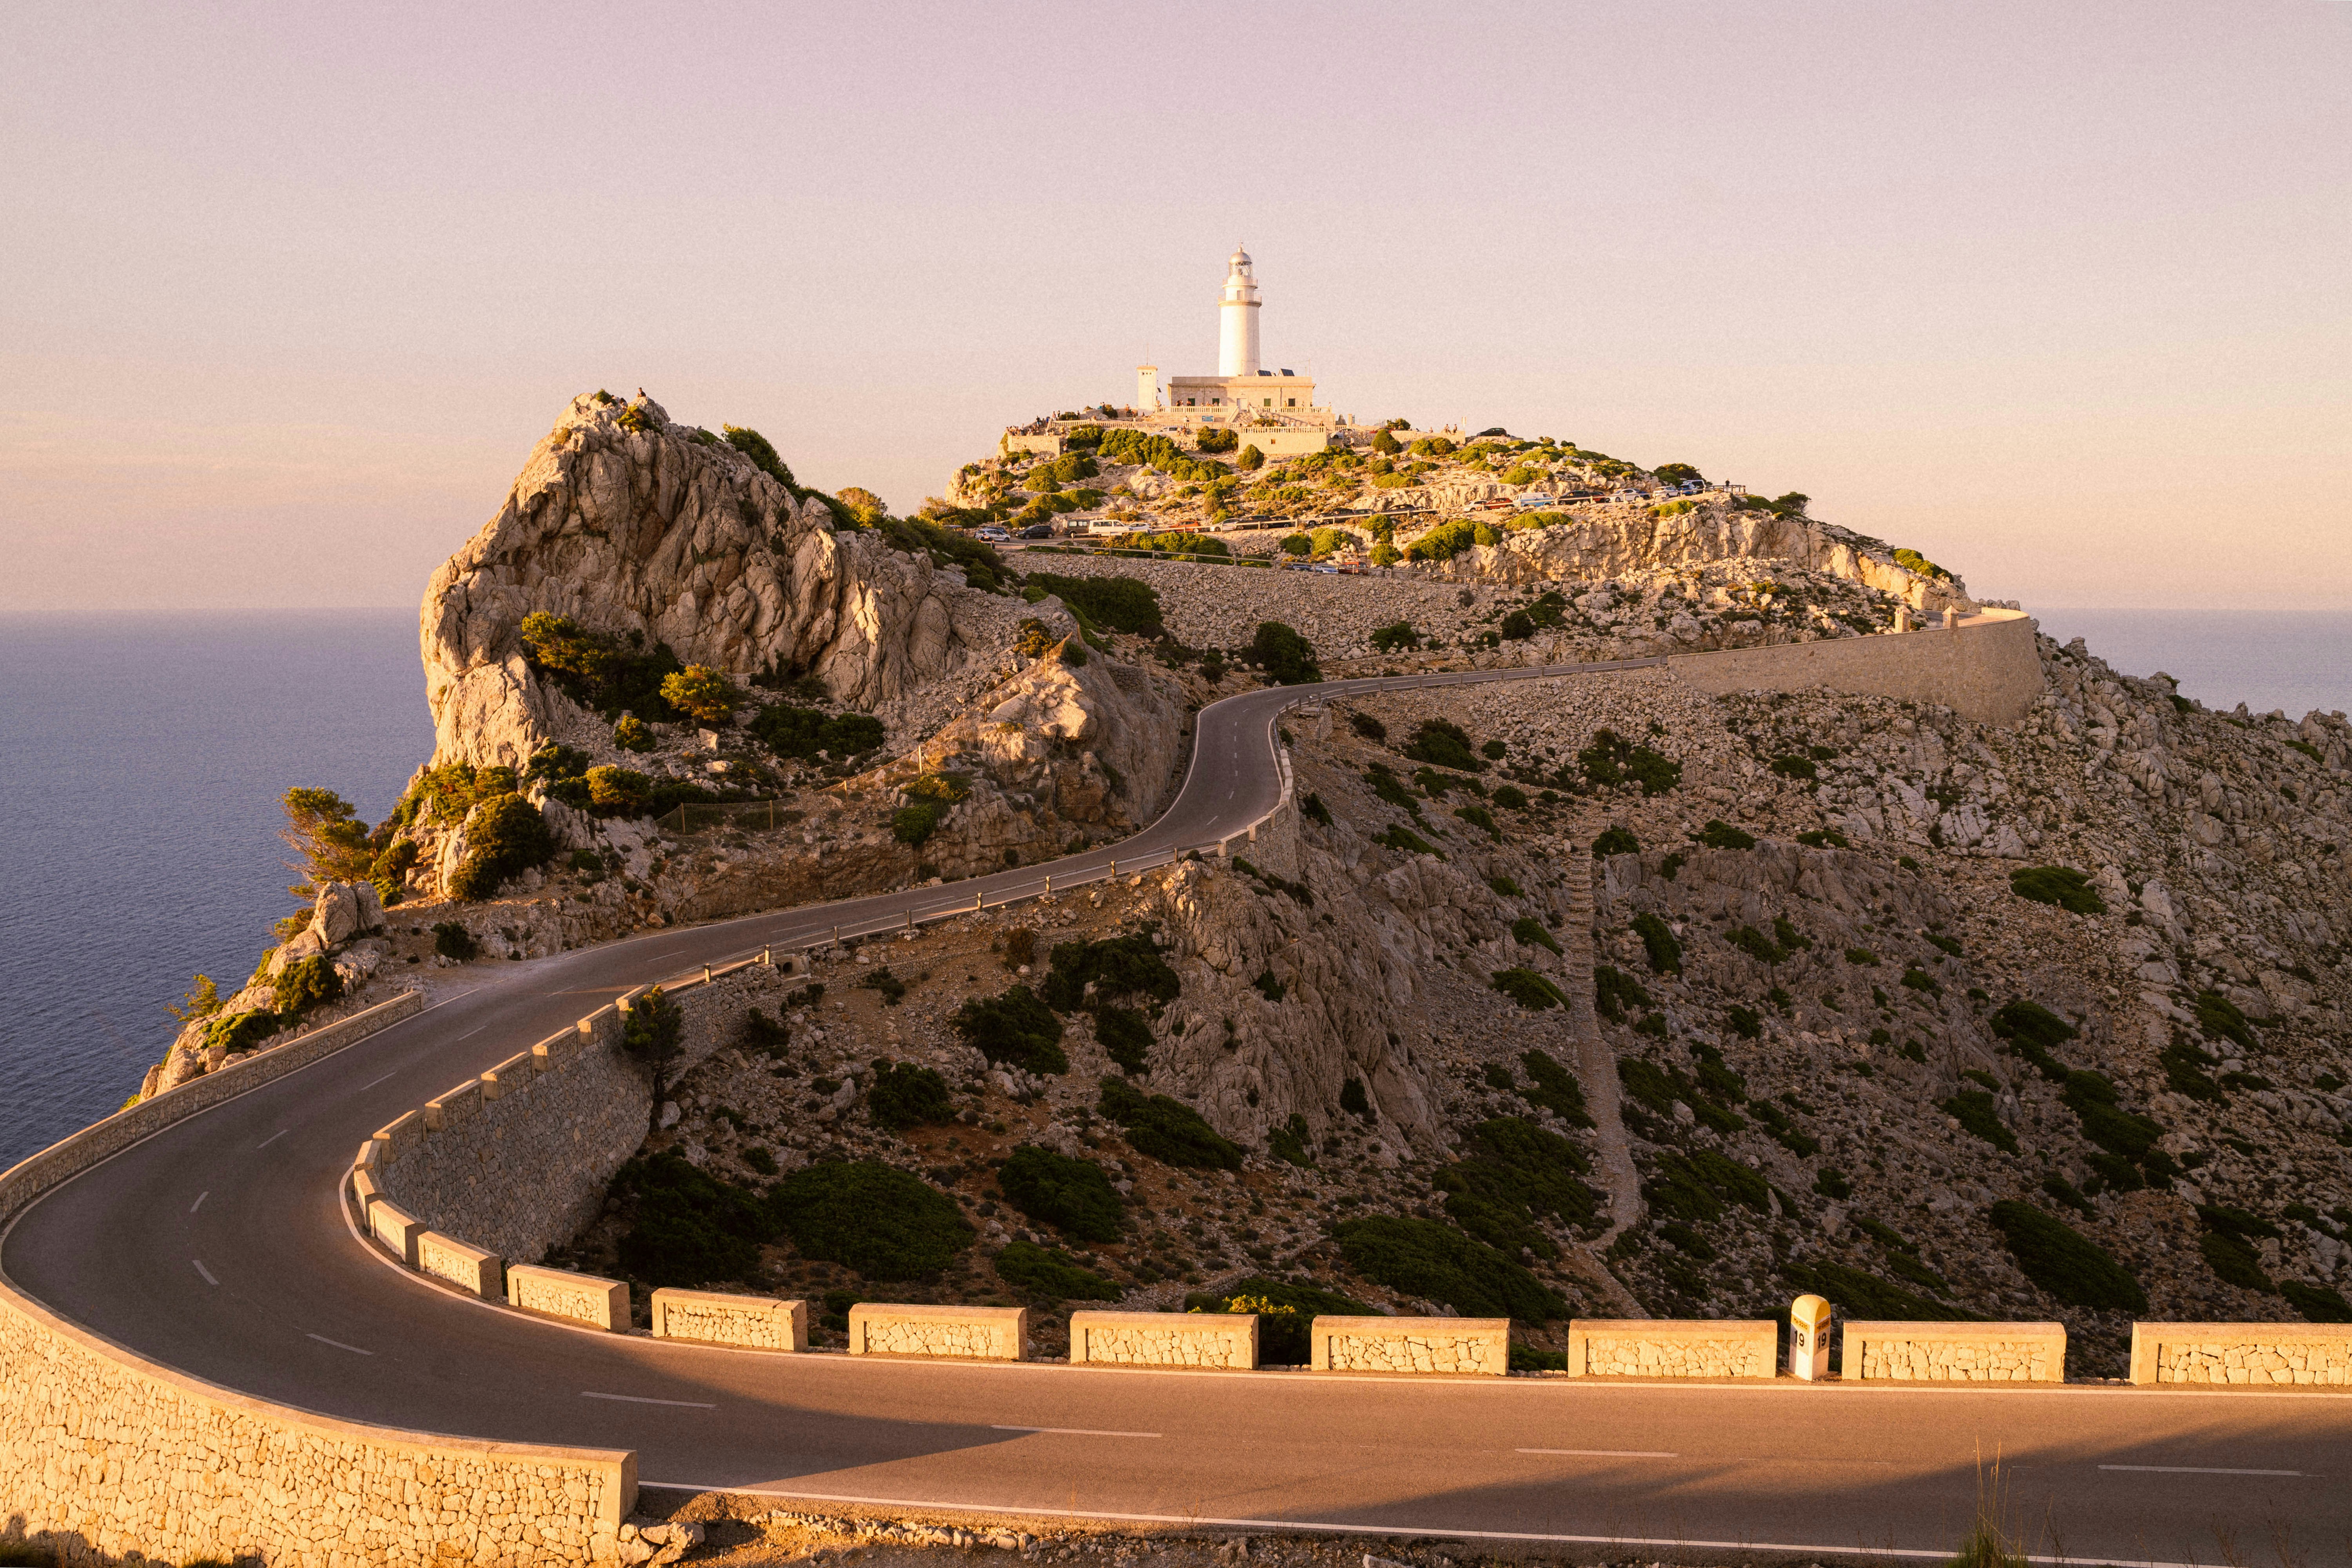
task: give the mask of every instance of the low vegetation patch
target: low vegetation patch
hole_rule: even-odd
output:
[[[1060,1044],[1064,1029],[1060,1017],[1025,985],[1016,984],[996,998],[970,998],[950,1019],[966,1044],[980,1049],[991,1063],[1009,1063],[1033,1074],[1057,1074],[1067,1070],[1069,1061]]]
[[[1145,1096],[1121,1078],[1105,1076],[1100,1081],[1100,1111],[1125,1130],[1128,1142],[1139,1152],[1170,1165],[1189,1168],[1236,1170],[1241,1164],[1242,1150],[1217,1133],[1195,1110],[1167,1095]]]
[[[2138,1313],[2147,1311],[2148,1301],[2144,1289],[2110,1254],[2069,1226],[2021,1201],[2002,1200],[1990,1206],[1988,1217],[2003,1237],[2011,1254],[2030,1281],[2058,1300],[2068,1305]]]
[[[935,1069],[884,1061],[879,1064],[867,1100],[869,1112],[878,1124],[897,1131],[919,1125],[945,1123],[954,1119],[954,1105],[946,1079]]]
[[[1066,1156],[1038,1145],[1024,1144],[1015,1149],[998,1172],[998,1181],[1007,1201],[1024,1215],[1083,1240],[1111,1243],[1119,1237],[1123,1203],[1104,1171],[1091,1161]]]
[[[1009,1285],[1029,1295],[1060,1300],[1066,1300],[1110,1301],[1118,1300],[1124,1292],[1115,1282],[1081,1266],[1059,1249],[1045,1247],[1023,1239],[1009,1242],[992,1260],[995,1272]]]
[[[2083,872],[2058,867],[2040,867],[2020,869],[2010,874],[2012,890],[2017,896],[2081,914],[2105,913],[2107,906],[2093,888],[2089,877]]]
[[[929,1279],[944,1270],[975,1237],[954,1200],[912,1175],[878,1162],[832,1162],[814,1163],[784,1178],[771,1194],[773,1209],[804,1257],[840,1263],[874,1280]]]
[[[1568,1314],[1566,1303],[1523,1267],[1490,1247],[1439,1222],[1412,1216],[1375,1215],[1340,1222],[1334,1229],[1346,1262],[1358,1273],[1394,1290],[1449,1305],[1465,1316],[1510,1317],[1531,1322],[1546,1322]]]

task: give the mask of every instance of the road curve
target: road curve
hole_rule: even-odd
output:
[[[339,1192],[353,1150],[379,1125],[633,987],[757,951],[898,925],[907,918],[1091,880],[1240,834],[1276,807],[1284,786],[1272,731],[1286,706],[1369,690],[1567,676],[1663,663],[1651,659],[1326,683],[1247,693],[1201,710],[1192,761],[1176,801],[1150,827],[1117,846],[983,879],[680,929],[478,973],[478,984],[342,1052],[176,1124],[52,1191],[0,1235],[0,1273],[55,1310],[137,1353],[233,1390],[338,1418],[498,1440],[637,1450],[644,1483],[903,1505],[1570,1541],[1945,1556],[1975,1517],[1981,1464],[1998,1457],[2009,1504],[2076,1560],[2211,1563],[2252,1540],[2342,1562],[2352,1528],[2352,1397],[2070,1386],[2040,1390],[1396,1379],[885,1362],[834,1355],[779,1356],[586,1332],[478,1302],[390,1266],[351,1230]]]

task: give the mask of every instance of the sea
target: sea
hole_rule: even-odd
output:
[[[292,910],[278,798],[292,784],[334,788],[371,824],[388,812],[433,745],[411,609],[0,617],[0,1170],[121,1106],[177,1031],[167,1011],[202,972],[232,991],[269,945],[271,921]],[[2242,700],[2252,712],[2352,710],[2352,613],[2036,609],[2045,631],[2063,641],[2078,636],[2123,673],[2170,672],[2185,694],[2226,710]]]

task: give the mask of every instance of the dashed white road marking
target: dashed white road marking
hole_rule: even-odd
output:
[[[1158,1439],[1163,1435],[1154,1432],[1118,1431],[992,1424],[992,1429],[1022,1433],[1083,1436],[1104,1437],[1145,1438]]]
[[[322,1343],[364,1356],[373,1356],[373,1352],[315,1333],[309,1333],[307,1337]]]
[[[480,1026],[477,1028],[457,1037],[457,1041],[459,1042],[471,1037],[479,1033],[488,1026]]]
[[[1634,1450],[1612,1450],[1520,1447],[1513,1450],[1519,1454],[1588,1457],[1634,1458],[1677,1458],[1679,1454],[1670,1451]]]
[[[200,1208],[209,1194],[208,1189],[199,1194],[188,1211],[192,1215]]]
[[[2104,1464],[2098,1467],[2102,1471],[2112,1471],[2175,1474],[2204,1474],[2231,1476],[2305,1477],[2309,1473],[2292,1469],[2241,1468],[2205,1467]]]
[[[710,1403],[635,1396],[590,1391],[583,1391],[581,1396],[594,1399],[658,1405],[709,1409],[716,1409],[715,1404]]]
[[[257,1146],[257,1150],[268,1147],[271,1143],[283,1137],[291,1128],[281,1130]]]
[[[397,1068],[394,1072],[386,1074],[361,1087],[361,1091],[370,1089],[388,1080],[392,1076],[397,1076]]]
[[[210,1285],[217,1287],[219,1283],[200,1259],[192,1259],[193,1265],[201,1277]]]

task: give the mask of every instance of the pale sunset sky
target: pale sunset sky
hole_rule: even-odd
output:
[[[1990,0],[1972,5],[1609,0],[1580,5],[150,5],[24,0],[0,54],[0,528],[10,565],[0,610],[415,605],[430,571],[492,514],[529,450],[575,393],[646,387],[680,421],[760,427],[810,484],[866,486],[911,510],[1013,421],[1102,397],[1126,401],[1145,354],[1169,374],[1213,371],[1223,258],[1239,239],[1258,260],[1266,363],[1310,370],[1342,413],[1559,436],[1646,465],[1678,459],[1765,492],[1808,491],[1815,515],[1923,550],[1987,595],[2074,606],[2352,607],[2352,5],[2343,0]]]

